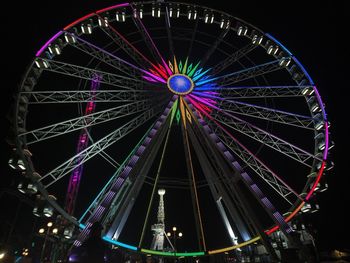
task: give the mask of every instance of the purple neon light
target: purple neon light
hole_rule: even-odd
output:
[[[79,138],[77,148],[77,152],[80,153],[78,158],[77,159],[77,165],[73,171],[68,185],[67,194],[65,205],[66,210],[70,214],[74,214],[75,203],[80,184],[81,176],[83,172],[83,166],[81,163],[83,157],[81,154],[81,152],[85,150],[88,145],[87,137],[88,137],[86,130],[82,130]],[[93,77],[91,84],[91,93],[95,98],[96,91],[99,87],[101,78],[97,75]],[[89,101],[85,109],[85,116],[91,114],[95,108],[95,104],[94,100]]]
[[[62,31],[60,31],[57,33],[52,37],[40,48],[36,54],[36,57],[40,56],[45,49],[58,37],[64,32]]]
[[[202,97],[206,97],[210,98],[223,100],[225,98],[219,97],[221,96],[216,96],[220,94],[217,92],[212,92],[206,91],[200,92],[196,91],[192,91],[191,94],[194,95],[200,96]]]
[[[156,80],[150,77],[146,76],[142,76],[143,78],[151,82],[158,82]]]
[[[190,94],[187,96],[198,101],[210,107],[215,109],[220,110],[219,108],[212,104],[206,99],[205,98],[201,98],[197,96]],[[211,102],[217,103],[215,101],[211,100]]]

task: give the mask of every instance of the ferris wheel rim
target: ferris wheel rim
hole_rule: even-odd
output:
[[[329,146],[328,131],[328,124],[324,107],[320,96],[318,91],[311,78],[305,69],[295,56],[290,53],[284,46],[269,34],[263,34],[267,37],[275,42],[282,49],[291,56],[292,60],[297,64],[304,73],[309,82],[316,94],[317,99],[322,109],[321,110],[323,116],[325,133],[326,144],[325,149],[323,152],[323,160],[321,166],[321,168],[318,172],[315,181],[311,184],[311,188],[306,194],[305,199],[298,204],[294,211],[284,218],[288,222],[295,215],[300,211],[305,202],[310,199],[317,185],[321,179],[326,163],[328,150]],[[131,5],[128,3],[116,5],[102,9],[90,14],[86,15],[70,24],[66,26],[63,30],[58,32],[51,38],[40,48],[36,54],[36,57],[39,58],[43,55],[43,53],[49,46],[53,42],[69,29],[78,24],[93,16],[99,15],[107,11],[110,11],[121,7],[125,7]],[[194,253],[202,253],[197,255],[203,255],[207,253],[212,254],[219,253],[240,247],[240,244],[235,246],[226,248],[222,248],[215,250],[210,251],[206,251],[192,252]],[[181,253],[170,253],[169,256],[192,256],[195,254],[188,254],[180,252]],[[152,250],[134,247],[138,250],[145,253],[152,253]],[[274,227],[265,230],[268,234],[272,233],[277,230],[275,225]],[[251,242],[244,244],[245,245],[252,243],[256,241],[258,237],[255,237],[250,240]],[[73,222],[81,227],[84,226],[76,221]],[[57,204],[55,200],[51,200],[53,204]],[[129,248],[134,246],[126,244]],[[156,253],[153,251],[154,255]]]

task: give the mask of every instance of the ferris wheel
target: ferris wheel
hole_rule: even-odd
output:
[[[315,195],[325,189],[324,173],[333,167],[327,157],[331,144],[329,140],[329,127],[323,102],[313,81],[298,59],[282,44],[271,35],[248,23],[227,13],[202,6],[175,2],[132,2],[119,4],[93,12],[71,23],[58,32],[41,47],[26,72],[17,94],[14,122],[15,140],[14,157],[9,164],[23,172],[23,182],[18,186],[21,191],[36,194],[41,206],[35,207],[37,215],[51,216],[54,209],[79,230],[74,245],[78,245],[88,236],[89,226],[97,220],[105,226],[104,239],[112,244],[133,251],[164,256],[194,256],[211,255],[258,245],[271,246],[269,237],[278,231],[286,236],[293,231],[291,222],[300,214],[317,210]],[[185,228],[181,247],[160,251],[150,249],[151,226],[156,221],[158,189],[167,189],[164,196],[165,224],[180,224]]]

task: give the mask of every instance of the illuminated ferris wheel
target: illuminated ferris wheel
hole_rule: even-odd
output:
[[[331,146],[328,134],[329,125],[322,100],[312,79],[296,57],[274,37],[250,24],[224,12],[201,6],[174,2],[143,2],[118,4],[89,14],[68,25],[47,41],[37,53],[25,74],[17,95],[14,123],[15,137],[14,158],[10,160],[10,165],[23,171],[23,182],[17,187],[23,192],[37,194],[38,204],[34,213],[51,216],[54,208],[75,228],[75,245],[79,245],[87,236],[89,227],[95,221],[101,221],[105,228],[104,237],[106,241],[129,250],[150,254],[169,256],[202,256],[263,246],[268,252],[274,250],[273,235],[279,233],[287,238],[293,230],[293,221],[299,214],[318,210],[314,195],[326,188],[322,174],[333,167],[326,157]],[[164,198],[165,224],[182,224],[185,229],[181,248],[159,251],[150,249],[151,225],[156,221],[157,191],[160,187],[167,190]],[[71,227],[65,233],[68,238],[74,233]]]

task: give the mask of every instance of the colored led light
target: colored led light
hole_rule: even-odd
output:
[[[108,242],[118,246],[126,248],[132,250],[137,251],[137,247],[126,244],[115,240],[113,240],[105,236],[102,239]]]
[[[44,44],[36,54],[36,57],[40,56],[42,53],[51,43],[52,42],[64,32],[62,31],[60,31],[57,33]]]
[[[168,79],[167,84],[169,90],[178,95],[184,95],[188,94],[193,90],[194,84],[192,80],[187,76],[182,74],[174,74]]]

